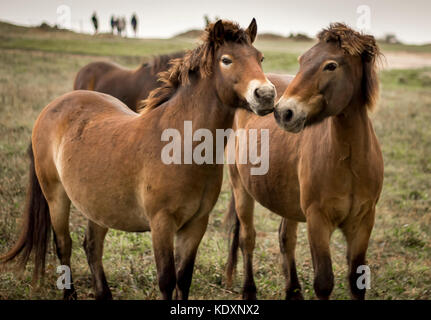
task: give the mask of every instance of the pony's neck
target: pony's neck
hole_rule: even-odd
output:
[[[145,71],[149,66],[149,64],[147,63],[142,62],[139,67],[134,71],[137,73],[141,73]]]
[[[141,77],[148,72],[149,67],[147,63],[142,63],[138,68],[134,70],[134,74],[136,78],[137,81],[138,79],[138,81],[143,78]]]
[[[197,79],[191,80],[191,84],[180,87],[172,100],[172,103],[168,102],[166,108],[171,108],[171,111],[176,113],[184,119],[184,121],[191,120],[193,123],[193,130],[196,130],[200,128],[206,128],[213,132],[217,129],[226,129],[232,127],[234,115],[235,106],[225,105],[220,99],[215,88],[214,81],[211,77],[199,80]]]
[[[348,145],[350,150],[356,149],[358,148],[362,150],[366,149],[370,143],[370,122],[367,111],[367,107],[361,102],[355,99],[353,99],[351,103],[338,115],[330,118],[330,122],[331,138],[332,142],[341,146],[344,148]]]

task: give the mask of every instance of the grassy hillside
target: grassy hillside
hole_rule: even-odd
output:
[[[431,126],[431,69],[395,70],[381,72],[382,90],[379,110],[371,116],[384,153],[385,177],[383,192],[377,209],[376,220],[368,254],[372,275],[371,289],[368,294],[368,299],[431,299]],[[96,37],[61,31],[45,31],[0,24],[0,253],[11,247],[18,234],[27,181],[27,162],[26,151],[34,121],[42,108],[55,97],[71,90],[74,77],[79,68],[96,59],[110,59],[131,67],[137,66],[141,60],[153,54],[193,47],[193,41],[181,39],[167,40],[148,40],[124,39],[103,35]],[[111,230],[106,238],[104,261],[107,277],[115,299],[155,299],[159,297],[150,234],[127,233]],[[241,262],[233,289],[226,289],[223,278],[228,243],[222,221],[230,196],[229,181],[225,180],[220,197],[211,215],[209,228],[199,249],[191,292],[191,299],[240,299],[242,268]],[[256,212],[257,236],[255,262],[256,279],[259,299],[283,299],[284,281],[280,267],[277,231],[281,219],[258,205]],[[9,272],[0,272],[0,299],[60,299],[63,294],[55,286],[57,261],[55,255],[50,255],[45,283],[40,289],[31,288],[31,263],[21,278]],[[256,44],[266,54],[265,71],[294,72],[297,68],[296,56],[311,46],[313,42],[271,41],[264,40]],[[79,298],[88,299],[93,297],[90,274],[82,246],[86,222],[74,208],[71,226],[73,242],[72,268]],[[332,240],[335,280],[334,299],[349,299],[345,262],[345,242],[338,230]],[[313,298],[312,282],[313,274],[305,227],[303,223],[299,229],[297,255],[299,276],[306,298]],[[397,45],[396,50],[419,50]]]

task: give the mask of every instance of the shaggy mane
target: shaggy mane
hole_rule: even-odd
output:
[[[159,106],[170,99],[175,93],[180,86],[189,84],[191,74],[198,74],[202,80],[211,75],[213,63],[214,54],[221,45],[217,40],[213,38],[213,33],[215,22],[207,26],[201,39],[202,43],[196,48],[185,52],[183,56],[169,61],[170,67],[167,71],[163,71],[158,74],[160,83],[162,83],[161,87],[157,88],[150,92],[148,98],[142,101],[138,107],[140,113],[146,112]],[[223,20],[224,33],[223,42],[245,43],[251,45],[251,40],[247,32],[234,22]]]
[[[361,56],[363,63],[363,73],[362,86],[365,105],[366,105],[368,110],[373,111],[377,101],[379,93],[379,84],[377,74],[377,63],[382,55],[375,39],[372,35],[365,35],[354,30],[342,23],[331,23],[328,29],[323,29],[317,36],[318,40],[322,42],[336,42],[345,52],[347,54],[355,56]]]
[[[183,57],[185,55],[185,51],[180,51],[176,52],[167,54],[159,55],[153,58],[151,62],[147,64],[152,67],[151,68],[151,75],[155,75],[162,71],[167,69],[170,64],[170,60]]]

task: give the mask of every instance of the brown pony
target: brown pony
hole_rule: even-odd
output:
[[[246,30],[229,21],[219,21],[207,27],[202,44],[174,62],[170,70],[162,75],[163,86],[154,91],[146,102],[146,111],[140,114],[134,113],[116,98],[105,94],[84,90],[74,91],[56,99],[45,107],[36,121],[32,136],[31,186],[28,195],[28,204],[21,236],[14,248],[0,258],[4,263],[23,253],[23,265],[28,260],[30,251],[35,248],[36,272],[42,272],[50,224],[54,230],[58,256],[62,265],[70,266],[71,240],[69,233],[69,211],[71,202],[89,219],[84,244],[93,279],[97,299],[112,298],[105,276],[102,264],[103,242],[109,228],[132,232],[151,231],[160,289],[164,299],[171,299],[174,288],[179,299],[187,299],[197,250],[207,226],[208,216],[218,197],[221,188],[223,173],[223,164],[165,164],[161,156],[165,143],[161,141],[166,128],[175,129],[184,136],[185,120],[191,120],[194,129],[206,128],[216,137],[216,129],[232,128],[235,108],[242,107],[259,114],[266,114],[274,110],[275,87],[266,79],[261,66],[262,55],[252,44],[256,37],[257,27],[254,19]],[[77,298],[73,286],[63,292],[66,299]],[[187,150],[181,145],[182,155],[186,156]]]
[[[319,33],[319,42],[299,58],[300,70],[291,83],[285,81],[284,86],[286,90],[275,107],[274,118],[270,116],[260,119],[238,110],[235,121],[235,128],[255,129],[266,128],[270,129],[269,168],[267,175],[257,176],[250,175],[249,164],[229,165],[229,171],[234,198],[231,203],[230,216],[238,217],[227,268],[227,283],[231,284],[239,244],[243,252],[245,279],[243,293],[244,299],[256,298],[256,287],[253,279],[252,260],[255,237],[253,222],[253,208],[255,200],[273,212],[283,217],[279,231],[280,248],[283,268],[286,279],[286,299],[302,299],[301,287],[298,281],[294,255],[298,222],[306,222],[315,275],[314,289],[318,299],[328,299],[333,289],[333,276],[329,244],[331,235],[336,228],[341,228],[347,242],[347,260],[349,268],[349,281],[352,299],[364,299],[366,289],[357,286],[357,280],[361,273],[357,273],[358,266],[367,264],[365,258],[369,239],[374,223],[375,207],[382,189],[383,175],[383,162],[380,148],[367,112],[374,108],[378,92],[378,81],[376,71],[376,61],[379,56],[379,50],[374,38],[354,31],[343,24],[337,23]],[[277,85],[277,90],[284,89]]]
[[[147,98],[151,90],[160,86],[161,84],[158,80],[157,74],[162,71],[166,71],[169,67],[169,63],[171,59],[183,57],[185,52],[178,52],[170,54],[161,55],[154,58],[151,62],[142,64],[138,69],[134,70],[126,69],[114,63],[101,61],[90,63],[79,70],[75,78],[74,85],[74,90],[92,90],[108,94],[117,98],[127,105],[132,111],[137,111],[138,105],[140,101]]]

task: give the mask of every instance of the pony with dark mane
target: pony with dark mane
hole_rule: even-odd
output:
[[[137,69],[132,70],[124,68],[115,63],[102,61],[92,62],[80,69],[75,78],[74,85],[74,90],[92,90],[108,94],[117,98],[127,105],[132,111],[137,111],[140,101],[147,98],[151,91],[162,84],[158,81],[158,73],[168,69],[170,60],[182,57],[185,52],[182,51],[174,53],[156,56],[149,62],[141,64]]]
[[[258,29],[254,19],[246,30],[229,21],[220,21],[207,27],[202,44],[178,60],[162,78],[164,84],[149,97],[147,111],[138,115],[116,98],[102,93],[85,90],[77,90],[57,98],[44,108],[36,121],[32,134],[30,176],[30,185],[21,235],[13,248],[0,258],[1,263],[11,261],[22,254],[21,265],[26,265],[31,252],[35,252],[35,271],[43,273],[49,230],[53,228],[58,256],[62,265],[70,266],[72,243],[69,233],[69,214],[71,202],[89,220],[84,245],[93,279],[96,299],[108,299],[112,297],[104,272],[102,261],[104,239],[109,228],[132,232],[151,231],[160,290],[164,299],[171,299],[175,287],[177,299],[187,299],[189,292],[197,249],[206,229],[209,215],[219,195],[223,177],[223,164],[207,163],[178,164],[166,162],[163,155],[165,129],[175,129],[184,136],[185,121],[192,121],[193,129],[204,128],[212,133],[214,159],[216,156],[216,129],[231,129],[236,108],[242,107],[257,114],[266,114],[274,110],[275,87],[265,77],[261,66],[262,54],[252,45]],[[64,291],[64,299],[76,299],[74,285]],[[187,156],[188,151],[181,142],[181,155]],[[198,145],[200,141],[194,141],[192,147]]]
[[[243,294],[244,299],[256,299],[256,288],[253,277],[253,249],[255,245],[255,232],[253,222],[253,209],[255,200],[283,218],[279,230],[279,238],[283,269],[286,280],[286,299],[302,299],[301,287],[298,280],[295,262],[296,233],[298,222],[306,222],[315,276],[314,289],[318,299],[328,299],[333,289],[334,281],[329,243],[334,229],[341,228],[347,242],[347,258],[351,296],[355,299],[365,299],[366,285],[356,283],[364,271],[357,268],[366,264],[366,251],[373,226],[376,207],[382,188],[383,178],[383,162],[381,150],[368,114],[375,106],[378,95],[378,79],[375,67],[381,53],[373,36],[361,34],[340,23],[336,23],[319,33],[317,43],[299,58],[300,70],[291,82],[278,83],[277,92],[284,92],[275,108],[274,115],[260,118],[238,110],[234,124],[234,129],[242,128],[247,130],[268,128],[270,132],[270,156],[269,170],[266,175],[250,175],[250,164],[237,164],[229,166],[230,179],[233,190],[233,196],[228,214],[235,222],[234,234],[226,272],[228,285],[232,282],[232,278],[237,259],[237,250],[240,245],[243,254],[245,276]]]

